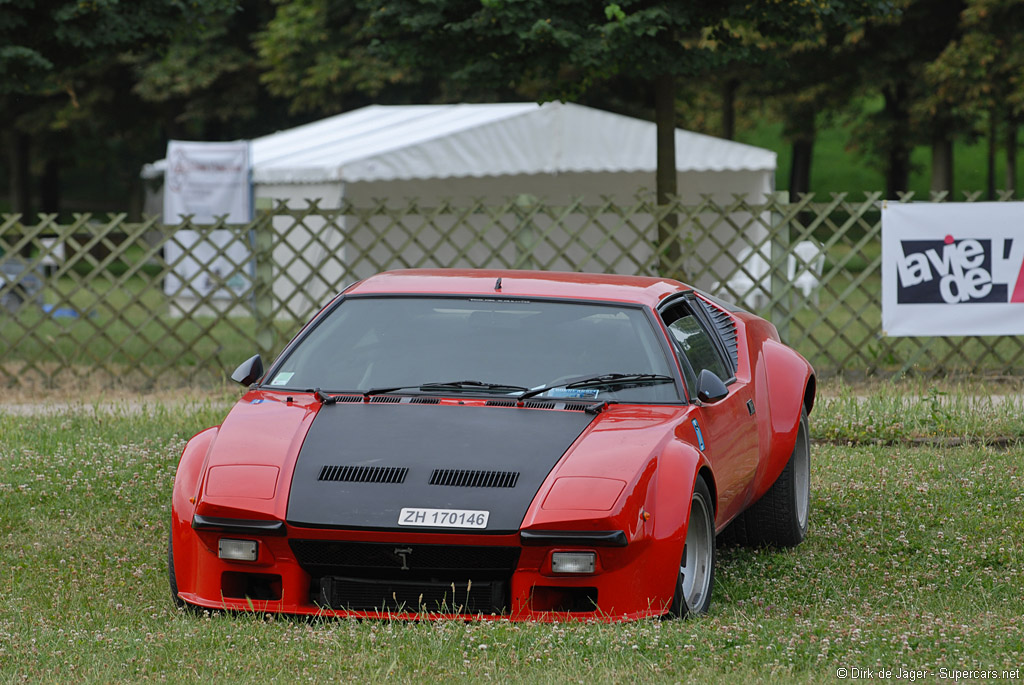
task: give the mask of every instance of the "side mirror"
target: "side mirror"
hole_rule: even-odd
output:
[[[708,403],[713,403],[725,398],[728,394],[728,389],[722,380],[713,372],[708,369],[703,369],[698,377],[697,388],[697,397],[701,402]]]
[[[232,380],[246,386],[250,385],[263,376],[264,368],[260,354],[256,354],[238,366],[231,375]]]

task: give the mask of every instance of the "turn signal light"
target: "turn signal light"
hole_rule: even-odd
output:
[[[591,574],[595,572],[596,556],[595,552],[554,552],[552,555],[552,572],[564,574]]]
[[[258,548],[257,541],[251,540],[243,540],[220,538],[218,546],[218,557],[222,559],[236,561],[255,561],[258,556]]]

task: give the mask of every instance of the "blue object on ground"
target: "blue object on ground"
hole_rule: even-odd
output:
[[[75,310],[67,307],[54,307],[54,305],[48,304],[44,304],[42,308],[44,312],[49,314],[54,318],[77,318],[81,315]]]

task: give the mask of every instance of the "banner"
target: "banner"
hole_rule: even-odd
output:
[[[1024,335],[1024,202],[948,203],[905,203],[885,202],[882,208],[882,330],[887,336],[945,336]]]
[[[168,142],[163,204],[164,224],[179,224],[183,215],[192,215],[195,224],[213,224],[216,217],[226,215],[229,223],[247,223],[252,220],[252,211],[248,141],[215,143],[172,140]]]
[[[249,143],[245,141],[215,143],[172,140],[168,142],[163,204],[164,224],[179,224],[183,215],[192,215],[192,224],[213,224],[217,217],[226,215],[228,223],[249,223],[252,219],[249,155]],[[251,267],[249,246],[232,231],[220,229],[207,233],[204,239],[196,230],[179,230],[166,248],[165,259],[175,266],[164,282],[165,293],[172,296],[196,298],[208,296],[218,300],[230,300],[249,288]],[[240,271],[238,265],[245,265]]]

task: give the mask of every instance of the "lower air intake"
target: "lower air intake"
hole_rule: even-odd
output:
[[[507,613],[507,582],[499,580],[487,582],[460,581],[448,582],[380,580],[330,576],[319,578],[317,603],[326,608],[339,610],[419,613],[424,612],[466,615]]]

